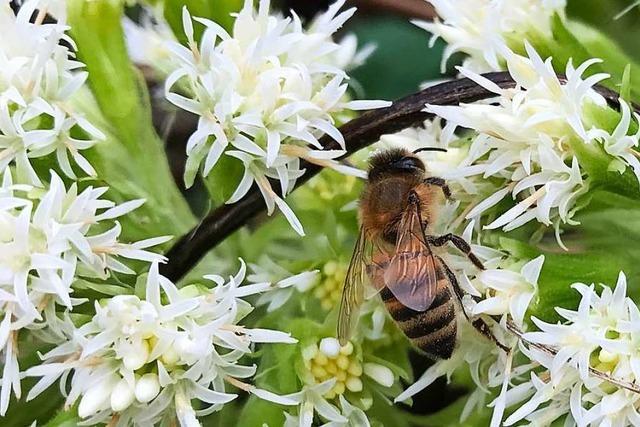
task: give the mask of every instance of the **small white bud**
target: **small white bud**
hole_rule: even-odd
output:
[[[365,363],[363,367],[364,369],[364,373],[383,386],[388,387],[392,386],[394,382],[394,376],[392,371],[388,368],[382,365],[374,363]]]
[[[142,403],[147,403],[154,399],[158,394],[160,390],[160,385],[159,380],[157,375],[153,373],[148,373],[139,378],[137,382],[135,388],[135,396],[138,401]]]
[[[320,351],[329,357],[333,358],[338,356],[341,347],[338,340],[329,336],[328,338],[323,338],[320,342],[320,346],[319,344]]]
[[[110,396],[115,384],[121,379],[115,374],[113,374],[108,376],[101,381],[90,388],[85,392],[78,407],[78,415],[82,418],[86,418],[101,410],[108,408],[110,403]]]
[[[111,394],[110,402],[112,410],[116,412],[120,412],[124,410],[130,406],[134,401],[135,397],[133,387],[129,385],[125,379],[121,379],[115,386],[112,391]]]
[[[358,392],[362,391],[363,387],[363,383],[362,382],[359,378],[355,377],[349,377],[346,382],[346,387],[349,391],[354,392]]]

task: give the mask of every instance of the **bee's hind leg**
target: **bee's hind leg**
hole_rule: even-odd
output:
[[[449,242],[450,242],[458,249],[465,254],[474,265],[479,269],[484,270],[485,268],[481,261],[471,252],[471,248],[469,244],[461,237],[457,235],[450,233],[440,236],[426,236],[427,240],[430,245],[437,246],[442,246]]]
[[[492,341],[501,349],[507,353],[511,350],[506,346],[500,342],[490,329],[487,323],[481,318],[478,318],[471,322],[471,323],[474,328],[483,335]]]
[[[467,319],[476,330],[484,336],[495,343],[500,348],[507,353],[509,353],[510,349],[499,341],[493,333],[486,322],[480,318],[473,320],[470,319],[463,306],[462,299],[466,292],[461,288],[455,275],[442,259],[441,257],[436,256],[439,262],[439,265],[446,275],[451,286],[459,302],[462,311]]]

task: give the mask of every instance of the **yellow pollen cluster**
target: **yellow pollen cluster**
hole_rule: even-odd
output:
[[[327,355],[320,349],[310,361],[310,370],[316,382],[319,383],[335,378],[336,382],[334,386],[324,397],[328,399],[332,399],[348,391],[355,392],[360,392],[363,388],[361,377],[363,373],[363,367],[353,354],[354,348],[350,342],[340,348],[336,355]]]
[[[319,283],[314,290],[314,296],[320,300],[321,306],[324,310],[330,310],[339,302],[341,297],[343,284],[346,274],[346,266],[335,261],[331,261],[326,263],[322,271],[322,276]]]

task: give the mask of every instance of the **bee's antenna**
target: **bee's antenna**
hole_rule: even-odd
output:
[[[420,152],[427,151],[432,151],[447,152],[447,149],[443,148],[435,147],[421,147],[423,148],[419,148],[413,151],[413,154],[416,154]]]

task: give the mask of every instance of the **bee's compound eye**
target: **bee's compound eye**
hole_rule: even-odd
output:
[[[393,168],[412,172],[418,170],[423,171],[425,170],[424,165],[420,159],[413,157],[404,157],[393,163]]]

